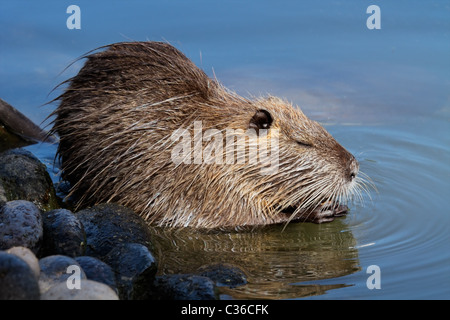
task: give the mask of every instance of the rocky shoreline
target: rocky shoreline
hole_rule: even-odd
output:
[[[14,149],[0,153],[0,299],[39,299],[43,300],[92,299],[124,300],[147,299],[157,300],[164,299],[219,299],[218,286],[235,287],[246,283],[246,276],[238,267],[220,264],[202,266],[196,273],[186,274],[158,275],[158,265],[148,227],[141,217],[128,208],[112,203],[99,205],[74,212],[64,207],[63,203],[56,195],[55,189],[45,166],[28,151],[21,149]]]

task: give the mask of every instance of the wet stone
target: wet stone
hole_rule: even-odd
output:
[[[189,274],[176,274],[174,275],[169,275],[157,276],[154,285],[153,299],[160,299],[164,300],[168,299],[173,300],[214,300],[218,299],[214,283],[212,280],[207,277]]]
[[[156,262],[153,256],[146,246],[136,243],[123,243],[118,245],[105,257],[104,262],[111,266],[116,275],[116,280],[119,291],[120,298],[125,300],[142,299],[148,299],[150,293],[149,289],[154,281],[157,268]]]
[[[31,250],[25,247],[12,247],[5,252],[12,254],[13,254],[25,261],[31,269],[36,279],[40,279],[39,278],[40,271],[39,262],[37,258]]]
[[[0,251],[0,300],[40,300],[40,295],[38,282],[32,270],[25,261],[13,254]]]
[[[86,275],[88,280],[92,280],[98,282],[104,283],[113,289],[114,292],[118,292],[116,282],[115,275],[112,269],[109,265],[98,259],[94,257],[88,256],[83,256],[75,258],[75,259],[81,266]]]
[[[86,238],[83,225],[75,215],[71,211],[64,209],[57,209],[42,213],[43,221],[44,236],[43,241],[43,255],[54,255],[56,254],[74,257],[83,255],[85,250]]]
[[[133,211],[123,206],[115,204],[99,204],[99,205],[77,212],[76,215],[83,225],[86,235],[87,245],[85,255],[96,257],[103,261],[105,256],[117,245],[123,243],[139,243],[145,246],[152,251],[151,234],[144,220]]]
[[[37,254],[42,243],[43,233],[42,219],[40,211],[32,202],[21,200],[17,200],[13,201],[9,201],[0,208],[0,249],[5,250],[15,246],[22,246],[28,248]]]
[[[21,149],[14,149],[0,153],[0,201],[5,200],[9,201],[16,200],[27,200],[32,202],[40,209],[44,211],[54,209],[59,207],[53,184],[45,166],[35,157],[28,151]]]
[[[41,293],[45,292],[53,286],[63,282],[66,285],[69,277],[73,275],[75,276],[76,271],[80,279],[86,279],[86,275],[77,261],[72,258],[66,256],[58,255],[53,255],[40,259],[39,264],[41,271],[39,280],[39,284]],[[74,272],[72,268],[76,269]]]

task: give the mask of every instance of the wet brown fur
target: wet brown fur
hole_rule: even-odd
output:
[[[116,202],[132,208],[153,225],[163,226],[209,228],[263,225],[284,222],[311,214],[325,203],[347,199],[358,187],[358,164],[353,156],[334,140],[332,136],[318,123],[309,119],[299,110],[286,101],[273,97],[246,99],[226,89],[216,80],[210,78],[179,51],[169,44],[156,42],[114,43],[86,56],[87,61],[76,77],[68,80],[69,86],[59,98],[60,104],[56,110],[53,131],[61,137],[58,152],[62,162],[63,178],[71,181],[73,194],[77,194],[79,207],[104,202]],[[261,175],[259,171],[261,164],[174,164],[170,157],[174,143],[169,137],[177,128],[188,128],[192,134],[193,121],[202,121],[203,129],[214,128],[221,130],[228,128],[247,130],[252,118],[258,110],[267,110],[273,120],[268,134],[279,134],[279,168],[277,174]]]

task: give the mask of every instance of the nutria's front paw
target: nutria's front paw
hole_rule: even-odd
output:
[[[341,205],[337,203],[334,204],[326,203],[321,205],[311,212],[305,213],[299,219],[306,222],[311,222],[319,224],[333,221],[335,218],[340,217],[346,215],[349,209],[346,205]]]

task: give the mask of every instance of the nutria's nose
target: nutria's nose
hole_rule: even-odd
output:
[[[353,179],[355,179],[359,171],[359,164],[358,162],[353,155],[351,155],[349,169],[349,181],[353,181]]]

